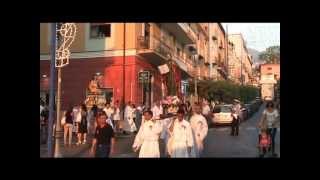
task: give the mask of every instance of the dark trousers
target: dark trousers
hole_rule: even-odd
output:
[[[234,118],[232,123],[231,126],[231,136],[238,136],[239,134],[239,118]]]
[[[99,144],[101,145],[97,145],[95,157],[102,158],[107,158],[109,157],[110,149],[110,145]]]
[[[40,134],[40,143],[42,144],[46,144],[48,135],[48,127],[46,125],[42,125],[41,127]]]
[[[277,128],[269,128],[268,127],[267,132],[271,137],[271,148],[273,155],[275,152],[275,138],[277,130]]]

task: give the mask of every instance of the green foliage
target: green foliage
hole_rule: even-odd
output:
[[[267,47],[266,51],[263,52],[259,54],[259,59],[263,60],[267,63],[280,63],[280,46],[272,46],[268,48]]]
[[[238,84],[236,84],[230,81],[215,81],[206,80],[198,82],[198,93],[199,97],[201,97],[210,100],[208,101],[215,100],[213,101],[219,100],[217,101],[228,103],[232,103],[235,98],[239,99],[242,102],[246,103],[255,99],[259,94],[259,89],[253,86],[247,85],[242,86]],[[194,82],[191,82],[189,87],[188,89],[189,93],[194,93]]]

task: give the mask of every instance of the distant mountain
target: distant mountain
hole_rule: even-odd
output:
[[[253,63],[261,63],[261,61],[259,59],[259,54],[262,53],[254,49],[248,48],[249,55],[250,54],[251,54],[253,58]]]

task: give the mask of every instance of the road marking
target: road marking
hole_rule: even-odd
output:
[[[246,130],[257,130],[257,127],[247,127]]]

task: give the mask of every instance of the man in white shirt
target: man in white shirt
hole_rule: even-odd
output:
[[[211,101],[212,110],[213,110],[215,106],[215,102],[213,101]]]
[[[114,108],[112,107],[111,106],[109,102],[108,102],[103,110],[107,115],[107,122],[114,128],[113,116],[114,112]]]
[[[159,137],[163,127],[161,125],[158,121],[152,119],[152,111],[145,111],[144,114],[145,120],[146,120],[144,124],[140,127],[139,131],[135,139],[134,143],[132,147],[135,152],[139,150],[140,148],[139,158],[159,158],[160,156],[159,143]]]
[[[205,101],[204,100],[202,109],[202,113],[204,116],[208,116],[210,111],[210,108],[207,101]]]
[[[177,118],[173,120],[169,126],[168,132],[170,136],[167,146],[168,148],[168,153],[169,153],[171,157],[186,157],[184,158],[192,157],[191,152],[192,148],[194,145],[193,137],[192,134],[192,130],[189,122],[184,119],[184,111],[185,110],[181,109],[177,112],[178,117]]]
[[[163,109],[160,103],[160,101],[157,101],[155,104],[155,105],[152,109],[154,119],[160,119],[160,115],[163,114]]]
[[[193,147],[192,153],[192,157],[200,157],[204,147],[203,142],[203,141],[207,135],[208,129],[207,121],[206,121],[205,117],[201,115],[201,109],[199,105],[195,105],[194,108],[195,112],[190,119],[191,129],[192,127],[193,136],[195,144]]]
[[[137,131],[136,125],[135,124],[133,120],[133,110],[132,106],[131,101],[129,101],[125,109],[124,120],[123,133],[126,134],[126,132],[133,132]]]

